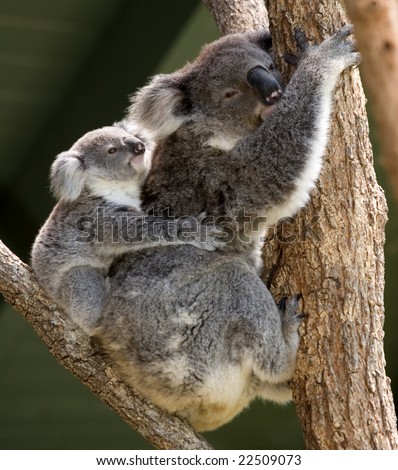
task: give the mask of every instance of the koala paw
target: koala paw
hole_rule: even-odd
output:
[[[346,39],[353,34],[353,25],[345,25],[333,35],[318,46],[311,46],[306,35],[303,31],[296,27],[294,30],[295,39],[299,53],[285,53],[284,58],[287,63],[297,66],[304,57],[314,55],[318,61],[320,58],[322,63],[326,61],[336,64],[340,72],[348,67],[358,65],[361,61],[361,55],[356,49],[356,41]]]
[[[294,36],[297,47],[299,51],[298,53],[285,53],[283,56],[284,60],[289,64],[293,65],[297,67],[302,57],[305,53],[310,47],[310,44],[306,35],[302,30],[295,26],[294,31]]]
[[[221,226],[216,225],[212,216],[208,216],[206,212],[202,212],[195,218],[199,224],[199,239],[197,240],[198,244],[197,246],[208,251],[213,251],[219,249],[225,249],[228,244],[228,238],[227,233],[223,230]]]
[[[225,232],[213,224],[208,224],[204,225],[200,225],[199,237],[197,237],[193,243],[196,246],[207,251],[213,251],[219,249],[224,249],[228,244],[225,238]]]
[[[304,53],[310,46],[309,40],[308,39],[305,33],[297,27],[295,27],[294,30],[294,37],[298,48],[301,53]]]
[[[353,25],[345,25],[332,36],[324,41],[318,48],[321,55],[339,66],[340,70],[353,66],[357,66],[361,61],[361,56],[359,52],[357,52],[356,43],[354,40],[347,40],[348,37],[353,34]]]

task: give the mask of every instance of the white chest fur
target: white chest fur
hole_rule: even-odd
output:
[[[117,204],[126,205],[139,208],[141,203],[140,198],[140,190],[136,182],[130,181],[106,181],[99,178],[91,178],[87,185],[94,196],[102,197],[108,201]]]
[[[298,176],[295,183],[295,189],[283,203],[277,206],[267,213],[267,220],[270,225],[277,223],[279,219],[292,216],[307,203],[312,189],[313,189],[321,171],[323,156],[327,145],[330,117],[331,104],[330,93],[326,92],[322,94],[320,106],[320,112],[315,130],[310,146],[309,151],[303,171]]]

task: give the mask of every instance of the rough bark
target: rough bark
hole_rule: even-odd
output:
[[[46,295],[39,286],[31,269],[20,260],[0,241],[0,291],[8,302],[24,316],[60,363],[74,374],[100,398],[105,402],[129,424],[145,437],[152,445],[160,449],[210,449],[210,445],[185,422],[162,411],[150,403],[124,383],[113,369],[111,362],[67,317]]]
[[[383,192],[376,182],[364,98],[358,71],[346,71],[340,81],[336,93],[329,145],[321,178],[310,204],[292,221],[285,222],[272,232],[264,251],[265,270],[264,279],[277,297],[291,293],[302,293],[304,309],[307,315],[301,328],[301,341],[296,372],[293,384],[295,400],[307,448],[312,449],[397,449],[398,445],[395,413],[389,379],[385,376],[385,362],[383,349],[384,229],[386,218],[386,204]],[[298,25],[313,40],[318,42],[348,22],[339,0],[322,0],[318,2],[297,2],[293,0],[269,1],[269,20],[277,57],[286,77],[291,73],[280,59],[285,51],[294,51],[293,28]],[[225,34],[254,28],[252,22],[228,29],[229,22],[224,16],[220,28]],[[231,23],[237,14],[217,7],[217,2],[212,2],[216,22],[221,15],[231,15]],[[241,8],[235,8],[239,15],[246,2],[241,2]]]
[[[355,27],[355,33],[359,49],[363,57],[363,63],[361,67],[361,73],[363,77],[366,89],[370,99],[372,112],[376,121],[378,138],[382,150],[381,157],[383,163],[396,200],[398,201],[398,147],[396,141],[396,132],[398,116],[398,5],[396,0],[344,0],[351,19]]]
[[[308,317],[302,328],[302,337],[294,386],[297,409],[303,428],[307,447],[314,449],[392,449],[398,446],[396,420],[389,379],[385,376],[385,362],[383,349],[384,229],[386,218],[386,204],[383,192],[378,186],[375,175],[364,98],[358,71],[347,71],[340,81],[336,94],[330,140],[321,179],[310,204],[300,216],[296,226],[305,226],[317,216],[316,232],[319,238],[303,235],[296,243],[282,244],[275,242],[266,250],[268,268],[273,252],[279,252],[281,264],[273,283],[274,292],[282,293],[287,285],[294,291],[302,292]],[[292,30],[295,25],[300,25],[313,40],[320,41],[348,21],[339,1],[303,2],[284,0],[270,3],[269,15],[277,53],[293,49]]]
[[[253,29],[253,30],[268,27],[268,15],[263,1],[253,0],[203,0],[203,2],[213,15],[221,35],[235,33]]]

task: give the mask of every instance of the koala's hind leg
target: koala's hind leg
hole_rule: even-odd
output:
[[[288,402],[292,400],[292,391],[290,386],[288,382],[283,382],[276,384],[271,384],[265,383],[261,384],[257,390],[257,394],[258,396],[267,400],[282,404]]]
[[[303,317],[303,314],[299,310],[299,302],[302,295],[293,295],[293,296],[282,298],[278,305],[281,316],[283,337],[286,345],[286,351],[285,362],[286,360],[285,375],[281,373],[281,378],[283,382],[290,379],[293,374],[296,363],[296,359],[299,342],[298,328]],[[277,382],[277,388],[280,387],[280,395],[281,399],[278,401],[287,401],[283,398],[284,394],[282,391],[286,389],[286,384]]]
[[[59,302],[74,322],[80,326],[90,336],[102,313],[105,303],[107,291],[107,286],[103,270],[95,268],[91,266],[77,266],[70,269],[62,278],[58,292],[58,296]]]
[[[288,346],[286,359],[287,369],[288,375],[292,375],[294,371],[297,351],[299,343],[298,327],[304,315],[298,311],[301,295],[292,295],[294,296],[282,298],[278,305],[281,314],[282,322],[282,332]],[[278,383],[270,383],[264,382],[259,385],[257,391],[258,395],[265,399],[279,403],[288,403],[292,398],[292,391],[287,379],[291,378],[286,376],[285,380]]]
[[[284,402],[291,400],[291,392],[287,382],[292,376],[295,368],[297,351],[299,343],[298,329],[300,322],[301,316],[297,311],[299,303],[299,296],[294,296],[283,300],[278,307],[274,302],[269,302],[262,314],[259,311],[256,320],[253,317],[251,326],[243,323],[237,327],[239,332],[236,336],[232,349],[244,359],[249,359],[252,365],[253,376],[252,383],[254,394],[273,401]]]

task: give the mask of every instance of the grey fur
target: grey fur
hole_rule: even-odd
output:
[[[74,321],[90,335],[99,318],[106,298],[107,290],[106,276],[113,261],[119,256],[129,251],[153,246],[191,244],[211,251],[222,245],[213,235],[218,234],[217,230],[208,231],[193,218],[167,219],[153,215],[146,215],[139,209],[139,191],[149,167],[144,144],[138,139],[119,127],[105,127],[87,133],[73,145],[71,149],[58,155],[51,168],[51,187],[59,201],[38,234],[32,249],[32,266],[43,287],[54,300],[61,305]]]
[[[346,26],[319,46],[305,48],[294,75],[281,98],[281,80],[274,68],[269,49],[269,34],[265,32],[231,35],[205,47],[196,60],[174,74],[157,76],[133,97],[129,120],[153,133],[156,143],[152,167],[143,189],[143,207],[159,213],[166,209],[179,216],[193,215],[204,211],[211,217],[235,218],[234,239],[222,250],[211,253],[189,246],[163,247],[130,253],[115,268],[109,300],[95,333],[133,386],[160,406],[187,419],[198,430],[214,429],[231,419],[256,396],[282,403],[292,398],[288,382],[293,373],[299,339],[298,332],[297,297],[292,298],[278,306],[258,276],[260,238],[267,224],[293,214],[306,202],[318,176],[326,143],[333,90],[339,75],[344,69],[360,62],[353,43],[347,40],[353,28]],[[268,218],[257,231],[249,227],[250,242],[244,243],[237,235],[241,233],[247,216]],[[272,110],[266,103],[279,100]]]

